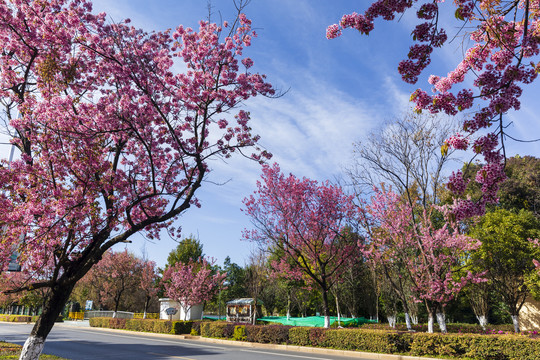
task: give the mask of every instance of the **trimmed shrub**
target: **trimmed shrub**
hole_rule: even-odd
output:
[[[142,319],[127,319],[126,322],[126,326],[125,328],[126,330],[137,331],[141,332],[144,331]]]
[[[191,332],[193,321],[173,321],[172,324],[171,333],[174,334],[190,334]]]
[[[417,355],[421,356],[430,355],[441,355],[455,357],[462,357],[470,346],[472,335],[446,334],[417,333],[412,336],[413,340],[411,346],[410,351],[412,355]]]
[[[190,334],[196,336],[201,335],[201,325],[202,321],[198,320],[193,322]]]
[[[235,324],[222,321],[213,321],[209,322],[205,322],[201,323],[200,332],[201,336],[205,337],[220,338],[232,338],[234,332],[234,328]]]
[[[322,344],[323,344],[326,339],[326,333],[327,329],[323,328],[315,327],[311,328],[310,327],[309,336],[310,345],[314,346],[318,346]]]
[[[108,327],[108,319],[110,318],[100,317],[97,317],[89,319],[89,323],[91,327]]]
[[[456,323],[447,323],[447,329],[448,333],[460,333],[483,334],[494,334],[513,333],[513,325],[509,324],[497,325],[488,325],[486,331],[478,324]],[[386,323],[368,323],[360,326],[363,329],[382,330],[391,331],[407,331],[406,324],[397,324],[396,328],[392,328]],[[427,332],[427,324],[419,324],[415,325],[412,325],[412,329],[418,332]],[[438,327],[435,323],[434,328],[435,333],[440,331]]]
[[[163,333],[168,334],[166,333],[171,333],[172,329],[172,322],[168,320],[148,320],[153,322],[153,328],[152,332],[157,333]]]
[[[494,335],[490,336],[474,334],[467,335],[461,334],[414,334],[411,349],[411,354],[415,355],[430,356],[451,356],[459,358],[468,358],[478,360],[534,360],[540,358],[540,341],[536,339],[531,339],[525,336],[519,335]]]
[[[290,344],[292,344],[300,346],[307,346],[311,345],[310,338],[310,329],[312,328],[306,327],[292,327],[289,331],[289,340]]]
[[[289,343],[289,331],[291,328],[291,326],[279,325],[246,325],[246,339],[248,342],[269,343],[280,344],[285,343]]]
[[[109,326],[107,327],[114,329],[125,329],[126,327],[126,323],[127,319],[114,318],[110,318],[109,321]]]
[[[391,354],[408,352],[410,348],[412,340],[410,334],[406,333],[372,330],[350,329],[339,329],[335,330],[327,330],[325,334],[325,339],[320,345],[326,347],[347,350],[375,352]]]
[[[32,316],[24,315],[0,315],[0,321],[11,322],[32,322],[33,319]]]
[[[210,335],[210,326],[211,322],[207,321],[204,321],[200,323],[199,334],[204,337],[209,337]]]
[[[246,326],[244,325],[236,325],[234,328],[233,339],[237,341],[246,341],[247,337],[246,336]]]

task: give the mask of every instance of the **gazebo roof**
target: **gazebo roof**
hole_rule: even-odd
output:
[[[252,298],[239,298],[227,302],[227,305],[253,305],[254,303],[254,299]],[[263,303],[259,298],[257,301],[258,306],[259,305],[263,305]]]

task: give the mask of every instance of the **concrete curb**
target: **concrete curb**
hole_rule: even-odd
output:
[[[291,351],[324,355],[333,355],[346,356],[351,358],[364,359],[391,360],[448,360],[446,359],[432,358],[406,355],[384,354],[364,352],[332,349],[311,347],[291,345],[271,344],[254,343],[211,338],[205,338],[200,336],[184,335],[162,334],[145,332],[129,331],[118,329],[91,327],[85,327],[89,329],[100,331],[120,333],[128,333],[138,335],[153,336],[163,338],[183,340],[192,340],[209,343],[261,349]],[[54,326],[73,327],[71,325],[59,323]]]

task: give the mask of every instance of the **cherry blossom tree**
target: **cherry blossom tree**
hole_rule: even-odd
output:
[[[389,191],[377,191],[370,204],[366,204],[363,222],[369,236],[363,247],[364,254],[372,261],[383,266],[386,274],[396,263],[401,271],[396,277],[389,277],[390,283],[399,295],[405,305],[408,301],[402,281],[406,280],[410,281],[414,301],[424,301],[428,312],[428,331],[432,333],[435,314],[442,332],[446,332],[444,316],[444,308],[467,283],[485,281],[481,275],[468,272],[460,275],[459,270],[463,267],[465,255],[481,246],[479,241],[459,233],[457,225],[448,222],[438,229],[432,223],[430,213],[424,211],[414,220],[414,208],[396,194]]]
[[[226,277],[226,273],[213,272],[212,266],[215,262],[209,262],[202,257],[199,261],[190,261],[187,263],[178,262],[172,266],[168,267],[164,272],[162,280],[165,290],[167,296],[172,299],[177,300],[184,311],[185,319],[187,321],[187,315],[192,306],[203,303],[210,300],[218,291],[223,282]]]
[[[453,115],[471,108],[476,103],[478,107],[463,123],[463,132],[449,138],[442,148],[443,154],[450,147],[463,150],[469,149],[484,157],[485,165],[478,170],[475,179],[481,186],[483,196],[478,199],[455,199],[452,209],[458,220],[483,213],[485,204],[496,202],[498,186],[505,178],[504,169],[504,140],[508,137],[514,139],[508,132],[504,115],[512,110],[519,110],[521,105],[522,86],[533,82],[540,71],[539,53],[540,35],[540,5],[538,0],[499,1],[483,0],[455,0],[452,5],[436,0],[397,0],[393,1],[376,0],[361,14],[355,13],[344,15],[339,23],[327,27],[327,39],[339,37],[344,29],[353,28],[366,35],[373,31],[375,19],[393,20],[414,7],[419,21],[412,32],[413,44],[406,59],[399,63],[398,70],[405,82],[415,85],[420,75],[431,62],[431,56],[434,50],[443,46],[448,38],[446,31],[439,26],[439,19],[447,13],[453,13],[459,22],[457,29],[471,29],[469,34],[471,46],[466,50],[463,60],[445,76],[431,76],[428,81],[433,87],[433,95],[419,88],[410,96],[418,111],[427,110],[433,113],[444,113]],[[448,186],[457,196],[463,192],[467,184],[458,170],[450,177]],[[472,79],[473,87],[469,89],[465,82]]]
[[[159,279],[158,272],[155,262],[150,260],[146,260],[142,262],[140,269],[140,287],[144,295],[144,312],[143,317],[145,320],[147,316],[147,312],[151,299],[157,296],[159,290],[158,283]]]
[[[220,25],[203,21],[197,30],[180,26],[173,30],[148,33],[129,25],[129,20],[111,24],[106,22],[106,14],[93,14],[90,0],[55,0],[47,1],[14,0],[0,2],[0,100],[3,105],[2,119],[13,144],[20,150],[21,156],[9,165],[2,159],[0,170],[0,222],[4,228],[0,243],[0,263],[4,268],[14,249],[20,254],[18,260],[26,272],[46,270],[48,274],[24,288],[50,288],[45,308],[23,348],[21,359],[36,359],[41,352],[44,342],[76,283],[97,263],[108,249],[142,231],[148,238],[158,238],[161,230],[167,227],[170,233],[180,233],[171,224],[191,206],[200,206],[196,193],[210,171],[208,160],[217,157],[227,158],[238,153],[259,161],[269,157],[268,153],[256,146],[259,136],[251,133],[249,113],[240,108],[241,103],[256,95],[272,96],[274,91],[263,75],[251,71],[254,62],[242,54],[255,35],[251,28],[251,21],[241,12],[233,23]],[[184,63],[187,70],[179,74],[175,63]]]
[[[87,275],[88,279],[86,282],[98,287],[101,302],[109,308],[114,310],[113,317],[116,317],[119,307],[127,293],[135,293],[139,288],[141,284],[141,271],[142,261],[126,250],[120,252],[108,251],[104,254],[102,259],[91,269]]]
[[[257,181],[257,190],[254,195],[244,199],[245,211],[250,218],[255,229],[244,231],[244,238],[266,245],[270,249],[280,249],[284,255],[279,265],[285,275],[294,277],[305,276],[309,279],[312,285],[320,289],[323,297],[323,313],[325,317],[325,327],[329,326],[329,312],[328,293],[343,272],[347,263],[352,260],[356,244],[346,241],[348,237],[347,230],[357,215],[352,196],[346,195],[340,187],[325,182],[321,183],[305,178],[301,180],[291,174],[287,177],[282,174],[278,165],[263,165],[262,181]]]

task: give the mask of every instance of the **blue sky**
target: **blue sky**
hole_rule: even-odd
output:
[[[245,53],[255,61],[255,71],[267,74],[269,81],[278,89],[289,91],[278,99],[257,98],[246,101],[246,109],[251,112],[253,130],[261,136],[261,144],[274,154],[272,161],[278,162],[284,172],[319,180],[334,179],[350,161],[353,142],[360,141],[376,128],[407,111],[410,93],[418,87],[429,89],[427,78],[430,74],[444,75],[458,63],[463,52],[460,38],[435,55],[432,65],[416,86],[405,84],[397,72],[397,65],[407,54],[414,17],[412,13],[406,15],[397,22],[377,22],[375,31],[368,37],[349,30],[340,38],[331,41],[325,38],[326,27],[339,21],[343,14],[366,9],[370,1],[337,0],[333,1],[313,0],[253,0],[245,10],[259,36]],[[260,166],[243,158],[236,158],[226,163],[218,160],[210,164],[213,169],[209,181],[226,184],[219,186],[206,182],[199,192],[202,208],[191,208],[179,219],[184,235],[195,234],[203,244],[205,254],[217,259],[221,265],[226,256],[243,266],[253,247],[250,243],[240,240],[242,230],[250,225],[249,220],[241,211],[242,199],[252,193],[260,173]],[[207,2],[203,0],[98,0],[93,2],[95,11],[105,11],[114,22],[129,17],[133,25],[148,30],[164,30],[180,24],[196,28],[199,20],[208,17]],[[539,88],[538,84],[526,89],[523,98],[522,111],[508,116],[515,123],[509,129],[513,136],[527,139],[540,138],[540,121],[538,101]],[[165,235],[160,241],[147,242],[141,237],[135,237],[129,248],[139,255],[144,247],[150,258],[163,267],[169,252],[177,245]],[[234,14],[232,0],[214,0],[213,21],[230,20]],[[510,143],[507,149],[510,156],[515,154],[540,156],[540,143],[520,144]],[[449,34],[459,24],[451,23],[448,18]],[[2,155],[7,156],[6,146],[2,146]]]

